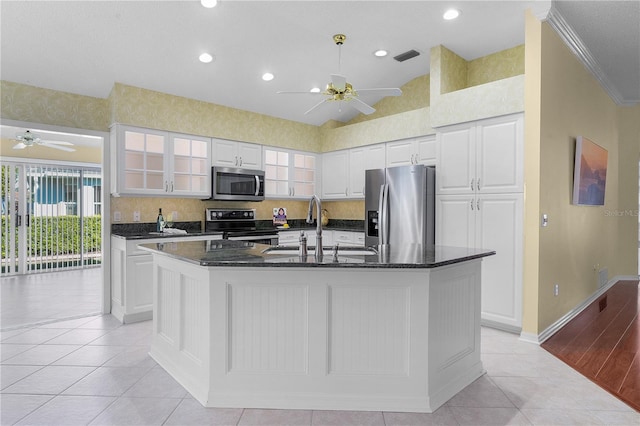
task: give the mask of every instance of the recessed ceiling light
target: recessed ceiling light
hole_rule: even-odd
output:
[[[387,55],[389,53],[385,50],[381,49],[374,52],[374,55],[378,57],[383,57]]]
[[[213,56],[207,53],[203,53],[199,56],[199,60],[204,63],[209,63],[213,61]]]
[[[320,88],[316,87],[313,88],[309,91],[312,93],[318,93],[320,92]]]
[[[217,0],[201,0],[201,5],[206,8],[212,8],[216,6],[217,4]]]
[[[274,75],[271,73],[268,72],[262,75],[262,79],[265,81],[270,81],[274,79]]]
[[[443,15],[443,19],[448,20],[452,20],[457,18],[461,13],[459,10],[455,9],[448,9]]]

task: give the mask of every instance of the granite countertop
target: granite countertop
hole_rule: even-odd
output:
[[[268,254],[263,252],[273,246],[240,241],[216,240],[201,241],[173,242],[149,244],[141,244],[140,248],[155,253],[159,253],[194,264],[210,267],[223,266],[248,267],[306,267],[353,268],[433,268],[494,255],[495,251],[491,250],[457,247],[435,246],[423,246],[415,244],[409,244],[398,247],[389,246],[375,254],[354,254],[365,250],[361,247],[353,248],[341,248],[338,253],[338,262],[334,262],[332,250],[325,253],[321,261],[317,261],[313,255],[313,248],[308,249],[309,255],[304,259],[295,254]]]

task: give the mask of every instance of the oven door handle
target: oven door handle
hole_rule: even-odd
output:
[[[247,241],[256,240],[273,239],[278,238],[278,236],[274,234],[275,235],[267,235],[245,236],[231,236],[227,238],[228,240],[233,241]]]

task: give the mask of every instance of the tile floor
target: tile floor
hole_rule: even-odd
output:
[[[538,346],[519,341],[517,336],[488,328],[482,330],[482,357],[487,373],[453,398],[433,414],[302,410],[222,409],[205,409],[148,356],[151,321],[122,325],[110,315],[89,317],[0,332],[0,424],[5,425],[272,425],[524,425],[640,425],[640,414],[583,377]]]
[[[2,277],[0,281],[0,329],[4,330],[34,324],[50,322],[68,318],[101,313],[102,273],[101,267],[91,267],[84,269],[78,269]]]

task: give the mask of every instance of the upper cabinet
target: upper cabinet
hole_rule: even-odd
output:
[[[112,153],[112,193],[116,195],[206,197],[210,191],[210,139],[176,134],[155,130],[118,125],[112,129],[111,149]]]
[[[385,144],[375,144],[377,145],[366,146],[349,149],[349,183],[348,192],[351,197],[356,198],[364,198],[365,194],[365,170],[384,168],[386,163],[386,153]]]
[[[435,135],[430,135],[386,143],[386,166],[390,167],[419,164],[432,165],[436,165],[436,139]]]
[[[322,157],[322,199],[329,199],[344,198],[348,197],[348,188],[349,184],[348,180],[349,172],[349,150],[336,151],[324,153]]]
[[[213,139],[213,165],[216,166],[237,168],[254,169],[261,170],[263,165],[262,160],[262,146],[257,144],[218,139]]]
[[[523,138],[523,118],[521,113],[507,116],[447,127],[439,130],[437,137],[438,161],[437,192],[441,194],[498,193],[518,193],[523,191]]]
[[[308,198],[316,192],[317,166],[317,155],[313,153],[305,152],[269,147],[264,147],[264,154],[265,184],[265,197],[273,199],[302,198]]]

